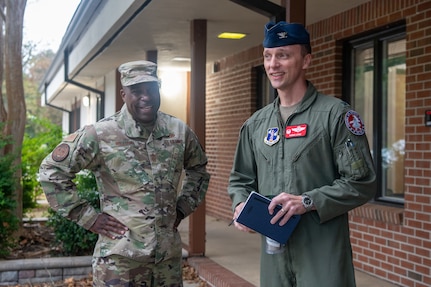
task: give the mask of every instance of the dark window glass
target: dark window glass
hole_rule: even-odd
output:
[[[257,81],[257,110],[262,108],[268,104],[272,102],[273,102],[277,95],[276,90],[272,87],[270,82],[267,76],[263,65],[255,68],[256,69]]]
[[[406,49],[405,28],[403,24],[368,35],[347,41],[344,51],[345,61],[344,72],[344,87],[343,96],[346,101],[350,102],[356,111],[360,113],[365,123],[367,135],[375,164],[379,183],[376,200],[397,203],[404,203],[404,156],[405,138],[406,72]]]

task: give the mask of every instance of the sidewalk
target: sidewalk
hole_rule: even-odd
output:
[[[242,286],[259,286],[259,273],[260,235],[256,234],[250,234],[239,231],[232,226],[228,228],[228,222],[222,221],[210,216],[206,216],[206,252],[205,257],[193,257],[188,259],[191,265],[197,269],[200,276],[215,287]],[[356,271],[356,275],[357,287],[397,287],[397,286],[359,271]],[[180,224],[179,229],[183,242],[188,243],[188,221],[187,218]],[[237,282],[230,285],[229,280]],[[194,287],[194,285],[185,285],[185,287]]]

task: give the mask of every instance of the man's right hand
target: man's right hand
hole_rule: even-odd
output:
[[[106,236],[112,239],[115,239],[125,234],[128,230],[127,226],[126,226],[113,217],[105,213],[100,213],[97,218],[95,222],[89,230],[95,233]]]

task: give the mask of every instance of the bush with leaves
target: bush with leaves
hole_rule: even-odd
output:
[[[87,230],[75,223],[63,217],[51,209],[49,209],[48,225],[54,228],[55,240],[59,248],[61,255],[66,256],[71,256],[90,255],[92,252],[98,239],[98,235]],[[74,181],[76,184],[78,193],[80,197],[90,202],[90,204],[98,210],[100,210],[99,195],[97,189],[97,185],[93,174],[88,172],[83,172],[78,174]]]
[[[50,122],[49,120],[35,117],[31,115],[27,116],[27,121],[23,143],[22,152],[22,175],[23,197],[23,210],[25,211],[37,206],[37,197],[43,193],[43,192],[37,178],[39,167],[44,157],[58,145],[62,139],[63,135],[62,129],[61,127]]]
[[[14,199],[15,185],[14,174],[15,170],[11,168],[16,157],[11,154],[0,156],[0,217],[1,221],[0,226],[0,257],[9,256],[10,248],[15,246],[15,242],[12,235],[18,228],[19,219],[15,214],[16,203]],[[0,150],[4,148],[6,145],[11,143],[10,139],[5,137],[0,133]],[[0,131],[3,125],[0,122]]]

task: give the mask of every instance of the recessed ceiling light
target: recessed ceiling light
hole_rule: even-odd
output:
[[[191,60],[190,58],[182,57],[176,57],[171,60],[176,61],[190,62]]]
[[[243,33],[226,32],[224,32],[220,34],[219,33],[218,38],[223,39],[241,39],[245,37],[247,35]]]

